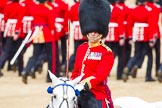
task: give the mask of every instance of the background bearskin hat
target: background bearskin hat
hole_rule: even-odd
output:
[[[116,2],[116,0],[109,0],[107,1],[111,4],[115,4]]]
[[[111,12],[110,4],[109,4],[108,0],[81,0],[80,6],[79,9],[79,20],[82,34],[85,36],[90,32],[97,32],[104,35],[102,36],[105,37],[106,37],[108,33],[108,26],[110,18]]]
[[[143,3],[147,1],[148,0],[136,0],[136,3],[140,2],[138,3]]]
[[[48,0],[35,0],[38,1],[40,3],[44,3]]]
[[[126,1],[124,0],[115,0],[120,3],[124,3]]]
[[[111,4],[120,3],[124,3],[126,1],[124,0],[109,0],[107,1]]]

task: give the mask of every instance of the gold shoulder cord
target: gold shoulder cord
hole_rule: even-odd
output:
[[[106,50],[112,52],[111,48],[104,44],[104,43],[100,44],[105,48],[108,49]]]

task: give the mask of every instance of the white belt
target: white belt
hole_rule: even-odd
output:
[[[144,28],[148,27],[148,24],[146,23],[135,23],[133,29],[133,35],[132,33],[133,37],[132,35],[134,43],[137,39],[137,35],[139,34],[137,34],[139,30],[139,28],[142,28],[144,30]],[[143,40],[144,36],[142,36],[140,40]],[[142,32],[144,33],[144,31]],[[141,33],[141,35],[142,35],[142,34]]]
[[[146,23],[136,23],[135,22],[134,27],[148,27],[148,24]]]
[[[22,22],[27,21],[32,21],[34,18],[31,16],[24,16]]]
[[[4,32],[4,37],[6,37],[10,24],[16,24],[17,23],[17,19],[8,19],[6,25]]]

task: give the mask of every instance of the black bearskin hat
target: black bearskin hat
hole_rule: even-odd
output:
[[[35,0],[38,1],[40,3],[44,3],[48,0]]]
[[[105,37],[106,37],[108,33],[108,26],[110,18],[111,12],[111,10],[109,2],[106,0],[81,0],[79,8],[79,20],[82,34],[85,36],[90,32],[97,32],[104,35],[102,36]]]
[[[116,2],[116,0],[109,0],[107,1],[111,4],[115,4]]]
[[[148,0],[136,0],[136,3],[140,2],[138,3],[143,3]]]
[[[124,0],[115,0],[120,3],[124,3],[126,1]]]
[[[107,1],[111,4],[120,3],[124,3],[126,1],[124,0],[109,0]]]

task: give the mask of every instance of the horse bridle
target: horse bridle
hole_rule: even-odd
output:
[[[60,105],[59,104],[59,108],[61,108],[61,104],[62,105],[65,100],[67,104],[67,106],[69,108],[69,104],[67,99],[68,99],[67,93],[68,87],[71,87],[74,91],[75,93],[75,88],[71,85],[66,83],[66,81],[62,80],[63,81],[65,82],[60,84],[59,84],[53,87],[53,91],[56,87],[62,86],[63,88],[63,99]],[[74,99],[74,108],[78,108],[77,103]],[[53,103],[53,98],[55,98],[53,95],[51,98],[52,103]],[[52,104],[52,108],[54,108],[53,104]]]

